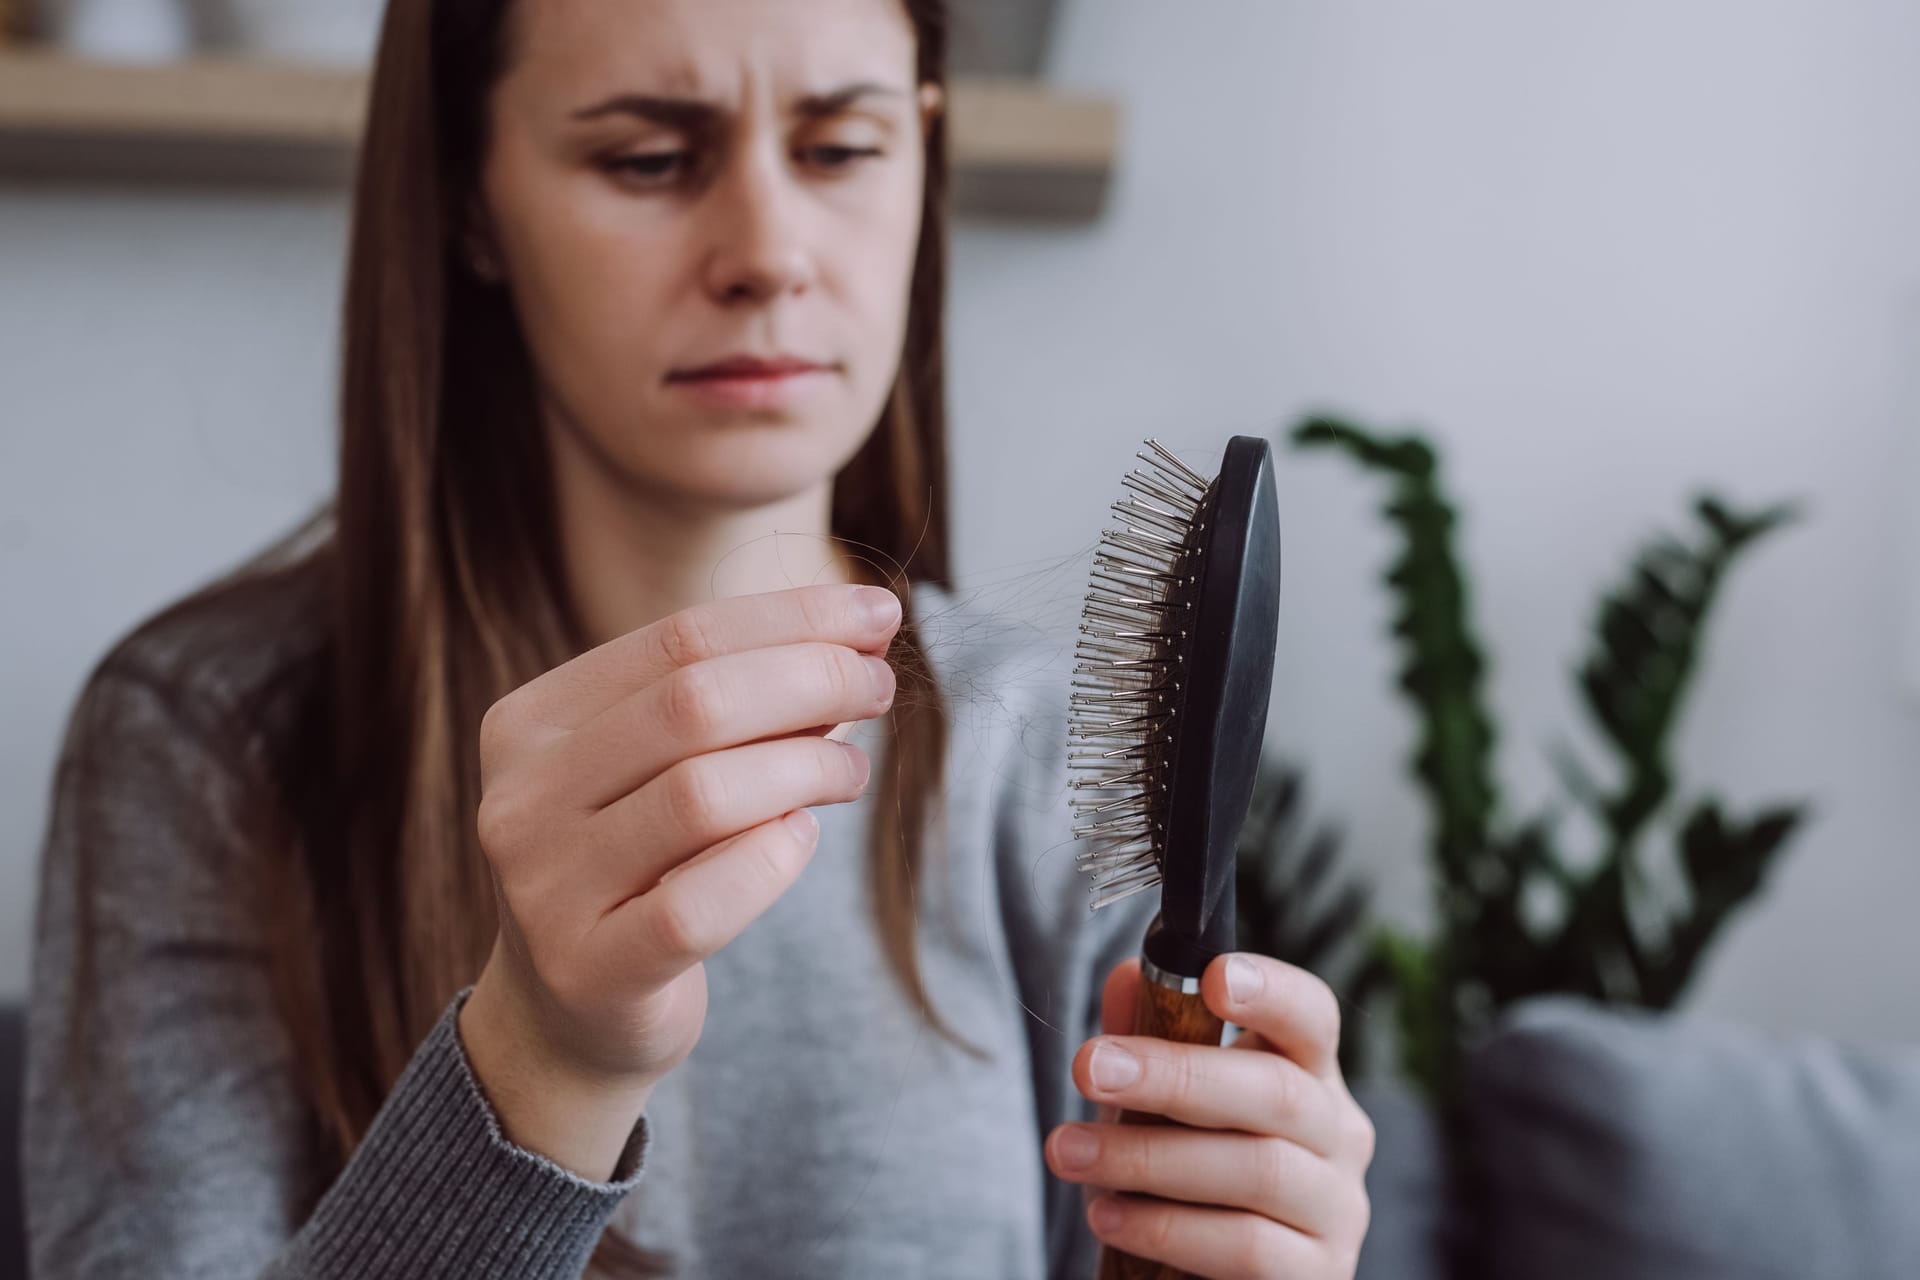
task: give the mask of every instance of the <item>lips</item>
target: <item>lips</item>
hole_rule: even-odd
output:
[[[735,356],[693,368],[674,371],[669,379],[679,381],[696,381],[735,378],[780,378],[824,369],[828,366],[820,362],[794,356],[782,355],[767,357]]]
[[[832,387],[836,366],[787,354],[759,355],[741,354],[671,373],[666,381],[676,394],[709,411],[730,414],[745,412],[761,416],[790,416]]]

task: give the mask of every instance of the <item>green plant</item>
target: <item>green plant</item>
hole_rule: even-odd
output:
[[[1297,447],[1336,449],[1393,484],[1385,512],[1400,537],[1400,552],[1385,578],[1399,605],[1392,631],[1401,655],[1400,687],[1420,716],[1420,738],[1411,766],[1430,815],[1435,922],[1427,939],[1384,926],[1375,931],[1372,948],[1393,998],[1402,1071],[1435,1103],[1452,1099],[1462,1053],[1504,1007],[1527,996],[1556,992],[1664,1009],[1678,1001],[1725,922],[1754,895],[1807,812],[1804,806],[1775,806],[1749,816],[1733,815],[1711,794],[1680,798],[1670,753],[1672,735],[1697,664],[1707,618],[1733,562],[1764,536],[1798,516],[1790,503],[1743,515],[1710,493],[1694,500],[1702,534],[1693,542],[1659,535],[1636,555],[1623,581],[1604,594],[1578,681],[1582,699],[1617,767],[1612,785],[1596,780],[1563,745],[1553,757],[1570,805],[1586,810],[1602,834],[1596,857],[1569,859],[1559,830],[1566,804],[1516,821],[1505,815],[1492,762],[1497,733],[1483,693],[1486,657],[1471,624],[1469,591],[1454,544],[1456,514],[1443,489],[1435,448],[1420,437],[1376,438],[1349,422],[1321,417],[1302,422],[1293,435]],[[1672,833],[1664,888],[1648,850],[1663,827]]]

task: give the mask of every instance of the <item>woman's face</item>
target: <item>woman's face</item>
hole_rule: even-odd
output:
[[[536,366],[548,421],[617,472],[624,483],[713,505],[744,506],[776,501],[826,480],[857,451],[876,422],[900,360],[922,203],[925,122],[939,107],[938,89],[916,85],[915,33],[901,0],[519,0],[512,20],[507,67],[493,93],[479,235],[509,287]],[[735,357],[806,360],[814,370],[783,378],[698,378],[693,371]]]

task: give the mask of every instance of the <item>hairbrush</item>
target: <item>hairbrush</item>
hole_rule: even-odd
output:
[[[1260,438],[1235,435],[1227,445],[1219,472],[1210,482],[1151,438],[1123,482],[1126,494],[1111,506],[1119,525],[1102,531],[1082,612],[1070,693],[1069,755],[1075,835],[1087,841],[1077,863],[1094,881],[1093,909],[1157,888],[1161,906],[1145,934],[1133,1032],[1184,1043],[1220,1044],[1225,1025],[1203,1003],[1201,977],[1212,958],[1235,948],[1235,870],[1240,831],[1248,811],[1265,729],[1276,646],[1281,561],[1277,503],[1269,446]],[[1108,1248],[1103,1255],[1100,1280],[1173,1280],[1184,1272]],[[1121,1111],[1119,1123],[1174,1123],[1157,1114]]]

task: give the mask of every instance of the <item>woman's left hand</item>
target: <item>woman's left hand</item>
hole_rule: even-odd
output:
[[[1138,958],[1115,966],[1103,990],[1102,1036],[1083,1044],[1072,1066],[1080,1092],[1100,1105],[1098,1122],[1056,1127],[1046,1143],[1047,1161],[1057,1177],[1082,1184],[1094,1235],[1118,1250],[1216,1280],[1350,1280],[1371,1213],[1363,1179],[1374,1150],[1374,1129],[1347,1089],[1338,1064],[1339,1005],[1326,983],[1303,970],[1264,956],[1236,952],[1218,957],[1203,976],[1202,996],[1213,1013],[1243,1030],[1226,1046],[1188,1045],[1130,1034],[1140,976]],[[1119,1110],[1157,1113],[1188,1127],[1116,1123]]]

